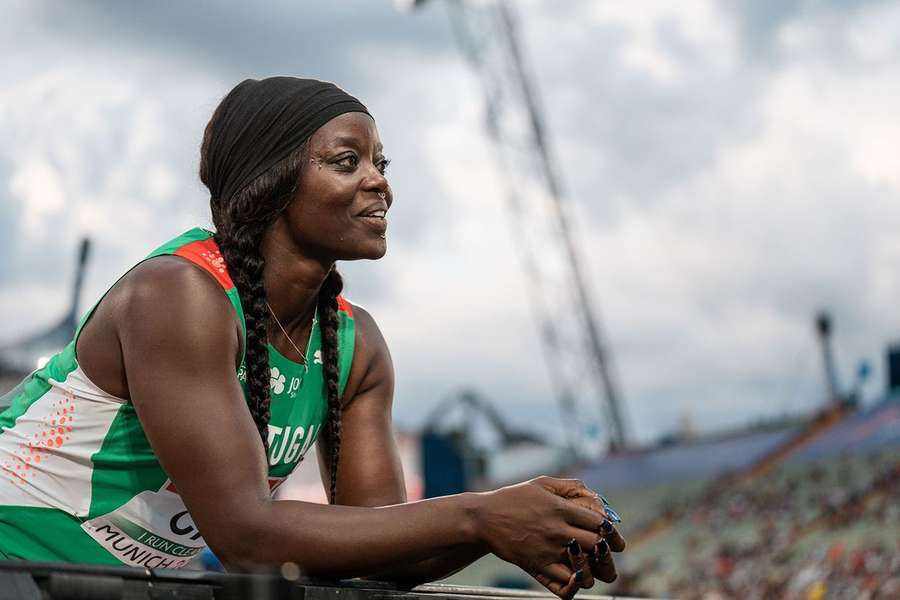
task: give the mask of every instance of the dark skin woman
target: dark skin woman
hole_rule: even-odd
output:
[[[390,353],[376,322],[361,306],[352,306],[356,327],[352,365],[342,397],[337,393],[334,330],[336,298],[342,286],[334,266],[338,260],[379,259],[386,253],[386,218],[394,198],[385,175],[386,161],[374,119],[364,112],[345,112],[325,122],[279,166],[242,193],[247,202],[213,202],[215,237],[239,290],[246,315],[246,330],[220,287],[209,274],[177,256],[160,256],[144,261],[122,278],[101,301],[76,341],[80,367],[99,388],[133,404],[147,439],[209,547],[231,568],[250,569],[292,561],[308,574],[338,578],[365,576],[411,583],[440,579],[490,552],[524,569],[554,593],[567,598],[597,578],[608,581],[616,576],[610,553],[624,545],[607,520],[602,502],[579,481],[544,477],[492,491],[408,502],[391,423],[394,376]],[[329,421],[318,440],[322,476],[330,505],[273,499],[269,489],[266,430],[268,404],[252,397],[269,387],[268,365],[258,354],[267,341],[288,358],[307,345],[317,309],[322,325]],[[200,176],[208,185],[216,175],[208,164],[215,142],[215,114],[204,141]],[[246,352],[248,399],[234,374]],[[266,202],[252,200],[255,192],[263,193]]]

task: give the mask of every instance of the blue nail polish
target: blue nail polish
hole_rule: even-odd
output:
[[[617,512],[611,507],[607,499],[603,495],[598,495],[604,506],[606,512],[609,519],[616,523],[622,522],[621,518]]]

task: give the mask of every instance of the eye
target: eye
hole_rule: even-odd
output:
[[[383,176],[391,162],[391,160],[387,158],[381,158],[376,164],[379,171]]]
[[[349,154],[338,158],[334,163],[344,168],[351,169],[355,169],[358,164],[359,160],[357,156],[353,154]]]

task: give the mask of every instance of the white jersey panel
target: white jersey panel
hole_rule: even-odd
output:
[[[0,476],[10,480],[14,485],[0,485],[0,505],[26,506],[45,508],[56,508],[77,516],[87,516],[91,501],[92,457],[99,450],[119,409],[125,401],[108,394],[92,383],[79,366],[61,382],[50,379],[51,388],[37,400],[16,420],[15,425],[0,433]]]

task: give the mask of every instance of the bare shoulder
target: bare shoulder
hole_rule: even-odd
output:
[[[381,337],[383,339],[379,326],[369,311],[364,307],[354,302],[348,302],[352,308],[352,315],[355,322],[357,343],[361,338],[366,339]]]
[[[214,279],[197,267],[178,257],[161,256],[144,261],[121,278],[100,301],[78,338],[76,349],[79,363],[95,384],[114,396],[130,399],[132,385],[142,372],[159,368],[166,360],[185,361],[195,364],[199,358],[213,358],[234,369],[239,363],[243,338],[239,320],[225,293]]]
[[[158,329],[189,342],[214,345],[236,341],[235,331],[237,316],[221,286],[209,275],[196,266],[179,257],[171,256],[161,256],[147,260],[136,267],[117,284],[112,309],[115,313],[120,336],[124,345],[129,334],[137,334],[141,338],[146,338],[146,334]],[[149,339],[157,337],[150,334]]]
[[[385,354],[389,357],[389,351],[384,337],[379,326],[369,311],[362,306],[351,302],[355,327],[355,338],[354,363],[359,359],[362,363],[378,358],[380,354]]]
[[[351,303],[355,325],[355,343],[352,367],[345,394],[345,402],[349,402],[354,398],[375,387],[389,383],[392,387],[393,377],[393,367],[389,348],[380,328],[371,313],[364,307],[355,303]]]

